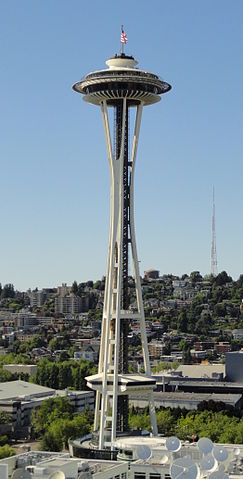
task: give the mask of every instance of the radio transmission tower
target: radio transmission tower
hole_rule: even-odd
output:
[[[215,197],[214,186],[213,189],[213,200],[212,219],[212,231],[211,250],[211,272],[212,276],[217,276],[218,272],[217,267],[217,261],[216,242],[215,223]]]

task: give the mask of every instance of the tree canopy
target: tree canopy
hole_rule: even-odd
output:
[[[32,426],[37,437],[41,437],[41,450],[60,451],[64,448],[68,448],[68,439],[73,436],[81,436],[89,433],[92,421],[91,412],[76,414],[75,415],[74,410],[69,401],[66,397],[55,397],[44,401],[40,407],[32,412]]]
[[[162,408],[157,413],[158,432],[166,436],[171,435],[175,435],[184,440],[189,440],[194,436],[210,438],[213,442],[239,444],[243,444],[243,418],[239,417],[239,412],[233,408],[229,408],[223,403],[218,405],[212,401],[208,405],[204,400],[204,404],[195,411],[188,411],[181,409]],[[129,421],[130,426],[139,429],[150,429],[150,423],[149,414],[146,412],[136,414],[134,409],[130,412]]]

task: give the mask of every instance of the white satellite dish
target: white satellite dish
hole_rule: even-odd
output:
[[[176,452],[180,450],[181,446],[181,441],[175,436],[171,436],[166,439],[166,447],[169,452]]]
[[[138,458],[144,460],[148,460],[151,456],[151,450],[148,446],[144,445],[138,445],[136,448],[136,453]]]
[[[216,470],[217,466],[218,465],[216,460],[212,454],[207,454],[202,457],[200,461],[200,469],[203,471],[212,472]]]
[[[23,468],[19,468],[14,471],[13,470],[12,479],[31,479],[31,476],[28,470],[26,470]]]
[[[216,471],[214,472],[209,475],[209,479],[229,479],[229,475],[225,473],[222,471]]]
[[[64,472],[60,470],[58,471],[56,471],[52,473],[49,477],[49,479],[65,479],[65,477],[66,477]]]
[[[186,456],[183,457],[178,459],[173,462],[170,469],[170,474],[172,479],[199,479],[200,475],[199,467],[198,466],[190,457]]]
[[[209,439],[204,437],[200,439],[199,440],[197,444],[199,448],[200,451],[205,455],[210,454],[213,448],[213,442]]]
[[[228,457],[228,453],[227,449],[223,446],[215,446],[213,449],[213,454],[215,458],[218,462],[222,462],[226,461]]]
[[[162,465],[167,463],[169,459],[167,455],[163,455],[160,460],[159,463]]]

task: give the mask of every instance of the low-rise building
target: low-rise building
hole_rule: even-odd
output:
[[[128,461],[93,459],[81,459],[77,457],[70,457],[69,453],[40,451],[30,451],[0,460],[0,479],[7,479],[12,477],[24,479],[30,478],[33,479],[49,479],[53,478],[78,479],[129,479]]]
[[[185,287],[178,287],[174,288],[173,294],[174,298],[177,298],[184,301],[185,300],[190,300],[194,298],[196,294],[196,293],[195,289],[189,286]]]
[[[243,329],[234,329],[232,332],[233,339],[235,340],[239,340],[239,341],[243,339]]]
[[[190,354],[193,360],[194,359],[195,359],[199,361],[206,359],[207,355],[207,351],[192,349],[190,350]]]
[[[44,400],[58,396],[67,397],[72,405],[73,405],[76,412],[80,412],[88,408],[93,411],[94,407],[94,395],[93,391],[80,391],[58,390],[19,380],[15,381],[1,383],[0,398],[0,409],[12,413],[12,419],[13,433],[15,438],[22,437],[28,437],[29,433],[31,414],[33,410],[41,405]]]
[[[238,408],[242,407],[242,394],[238,393],[238,394],[227,393],[223,394],[217,393],[199,393],[178,391],[168,392],[164,392],[154,392],[154,403],[156,408],[179,408],[189,410],[197,410],[198,405],[203,401],[207,401],[222,402],[233,407]],[[146,397],[141,396],[136,398],[132,396],[129,400],[132,405],[136,408],[144,409],[147,406]]]
[[[231,346],[229,342],[227,342],[222,341],[218,342],[215,346],[215,351],[216,349],[217,354],[224,354],[231,351]]]
[[[26,329],[28,328],[29,329],[38,325],[38,320],[36,314],[30,312],[25,310],[22,311],[16,314],[15,321],[15,327],[17,328]]]
[[[74,359],[77,360],[81,359],[86,360],[88,360],[92,362],[98,362],[99,354],[99,344],[88,344],[81,347],[83,348],[79,351],[74,352]]]
[[[152,359],[160,359],[163,354],[163,351],[165,346],[164,342],[160,341],[151,341],[148,345],[149,354]]]
[[[39,347],[41,348],[33,348],[30,353],[31,358],[34,360],[42,359],[46,358],[50,358],[52,356],[52,352],[48,349],[44,347]]]
[[[37,372],[37,365],[17,364],[4,364],[3,366],[3,370],[6,370],[12,373],[16,373],[19,374],[24,373],[22,374],[35,375]]]

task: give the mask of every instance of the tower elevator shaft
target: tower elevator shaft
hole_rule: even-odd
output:
[[[130,183],[129,160],[129,105],[127,101],[125,106],[126,110],[125,115],[125,124],[123,158],[123,213],[122,236],[122,270],[121,293],[121,310],[127,310],[129,305],[128,282],[129,260],[129,243],[131,242],[129,229],[130,207]],[[128,344],[129,320],[123,319],[121,323],[120,332],[119,366],[118,373],[128,373]],[[122,131],[124,102],[121,100],[116,103],[114,109],[115,119],[114,126],[115,130],[114,134],[115,142],[115,153],[116,161],[119,161],[121,151],[122,139]],[[128,420],[129,408],[128,395],[118,396],[117,417],[117,431],[123,432],[128,430]]]

